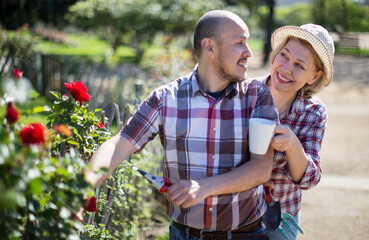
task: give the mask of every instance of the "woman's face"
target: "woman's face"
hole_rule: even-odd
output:
[[[300,89],[307,84],[312,84],[322,77],[323,71],[316,71],[313,56],[309,49],[303,45],[296,39],[290,39],[286,44],[276,56],[272,64],[271,75],[271,80],[269,84],[268,84],[272,91],[275,91],[287,94],[291,96],[295,96]]]

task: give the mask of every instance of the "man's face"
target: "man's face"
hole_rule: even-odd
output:
[[[218,55],[216,63],[216,69],[218,70],[218,74],[220,78],[230,82],[237,82],[242,81],[246,79],[247,65],[247,59],[251,56],[252,52],[247,43],[247,40],[249,36],[249,32],[246,24],[240,21],[239,22],[231,21],[226,21],[222,27],[221,35],[221,39],[218,43]]]

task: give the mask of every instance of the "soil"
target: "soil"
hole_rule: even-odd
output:
[[[304,231],[304,235],[299,235],[298,240],[309,240],[313,239],[326,240],[344,240],[369,239],[369,159],[369,103],[369,58],[348,56],[335,56],[334,65],[334,78],[331,84],[318,95],[327,106],[329,119],[321,154],[321,161],[323,172],[322,179],[318,186],[303,192],[302,217],[300,226]],[[271,65],[261,66],[260,62],[261,56],[257,55],[250,59],[248,72],[250,77],[266,75]],[[168,224],[154,230],[156,236],[164,236],[168,229]],[[149,237],[149,233],[143,239],[158,239]]]

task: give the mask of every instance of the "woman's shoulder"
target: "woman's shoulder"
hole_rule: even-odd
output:
[[[327,113],[326,105],[324,103],[318,96],[315,95],[310,98],[308,98],[298,97],[296,103],[296,111],[302,114],[307,111],[311,113],[314,113],[318,115],[326,115]]]

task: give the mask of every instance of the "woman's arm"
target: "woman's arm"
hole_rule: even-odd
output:
[[[300,182],[305,172],[308,165],[309,160],[304,150],[304,149],[296,135],[293,132],[287,125],[277,125],[275,129],[275,135],[271,141],[271,146],[276,150],[286,153],[290,175],[295,182]]]

